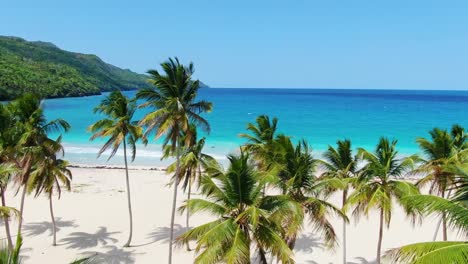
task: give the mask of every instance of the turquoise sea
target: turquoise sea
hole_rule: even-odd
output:
[[[213,102],[214,106],[213,112],[205,115],[213,128],[207,138],[206,152],[222,160],[226,153],[235,152],[243,141],[237,134],[244,133],[247,122],[254,122],[257,115],[266,114],[279,117],[279,132],[292,136],[296,140],[304,138],[310,142],[317,156],[330,144],[334,144],[337,139],[347,138],[352,140],[354,147],[363,147],[372,149],[380,136],[398,139],[399,152],[404,155],[417,153],[419,151],[414,139],[419,136],[427,136],[427,131],[434,127],[448,128],[456,122],[468,128],[468,91],[419,91],[397,90],[303,89],[243,89],[209,88],[200,90],[200,97]],[[103,141],[90,142],[86,128],[101,117],[91,110],[103,99],[105,95],[76,98],[50,99],[44,102],[47,118],[52,119],[62,117],[72,125],[72,130],[64,136],[66,158],[75,163],[98,164],[122,164],[122,156],[119,154],[107,163],[105,157],[96,160],[96,153]],[[160,145],[154,140],[147,147],[139,146],[134,164],[150,166],[164,165],[165,162],[160,161]],[[147,110],[139,110],[135,118],[141,118]],[[127,96],[134,97],[135,91],[126,92]]]

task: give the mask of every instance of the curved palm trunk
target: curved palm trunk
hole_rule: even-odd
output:
[[[127,197],[129,214],[129,223],[130,227],[128,240],[127,241],[124,245],[124,247],[129,247],[131,242],[133,231],[133,219],[131,203],[131,199],[130,188],[129,177],[128,168],[126,148],[126,142],[125,137],[123,141],[124,151],[124,160],[125,164],[126,180]]]
[[[6,217],[5,215],[4,219],[6,236],[7,236],[7,245],[9,249],[13,249],[13,244],[11,236],[10,228],[9,223],[9,217]],[[1,200],[2,206],[6,206],[5,192],[5,188],[2,188],[0,189],[1,193]]]
[[[17,235],[21,235],[23,219],[24,205],[25,198],[27,190],[27,184],[29,179],[29,175],[31,168],[32,157],[28,156],[22,166],[23,170],[22,179],[23,177],[23,190],[21,198],[20,209],[20,216],[18,226],[18,230]]]
[[[52,222],[53,240],[53,246],[56,246],[56,224],[54,215],[53,210],[52,196],[52,192],[50,192],[49,195],[49,204],[50,214]]]
[[[186,218],[186,231],[188,232],[190,228],[189,223],[189,207],[187,207]],[[188,186],[188,190],[187,201],[190,201],[191,193],[191,181],[189,178]],[[186,244],[187,248],[187,251],[191,251],[189,243]]]
[[[19,235],[21,234],[23,218],[24,204],[27,189],[27,185],[24,185],[23,188],[22,197],[21,195],[20,210],[20,214],[19,212],[20,217],[18,221],[18,230],[17,234]]]
[[[442,223],[443,233],[443,241],[447,241],[447,229],[446,216],[444,213],[441,218],[439,220],[436,226],[436,229],[433,237],[433,241],[436,241],[439,229]],[[451,190],[450,190],[447,195],[447,200],[450,196],[451,192]],[[445,194],[446,193],[442,192],[442,198],[445,198]]]
[[[377,248],[377,254],[376,263],[379,264],[381,263],[381,250],[383,234],[383,224],[384,212],[382,208],[380,210],[380,219],[379,232],[379,236]]]
[[[173,195],[172,209],[171,216],[170,232],[169,247],[169,253],[168,264],[172,264],[172,247],[174,237],[173,236],[175,217],[177,195],[177,193],[179,181],[180,165],[180,147],[178,143],[177,142],[176,150],[177,154],[176,155],[176,166],[175,181]]]
[[[345,219],[343,219],[343,243],[343,264],[345,264],[347,263],[346,252],[347,249],[346,244],[346,228],[347,224]],[[344,207],[346,203],[347,197],[347,190],[343,190],[342,206]]]

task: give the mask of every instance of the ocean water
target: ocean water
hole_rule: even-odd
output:
[[[448,128],[455,123],[468,127],[468,91],[429,91],[383,90],[295,89],[241,89],[212,88],[200,90],[200,97],[214,103],[213,111],[205,116],[211,124],[211,132],[207,137],[206,151],[221,160],[228,153],[237,151],[239,145],[245,141],[237,135],[244,132],[248,122],[254,122],[257,115],[266,114],[279,118],[279,132],[292,136],[294,140],[307,139],[318,157],[329,144],[334,145],[337,139],[350,139],[355,147],[373,148],[381,136],[397,139],[399,152],[403,155],[418,153],[419,149],[415,142],[416,137],[428,137],[428,130],[434,127]],[[103,99],[105,95],[76,98],[50,99],[44,102],[47,119],[64,118],[72,125],[71,131],[64,135],[66,158],[75,163],[98,164],[122,164],[122,153],[118,153],[113,159],[107,162],[106,155],[97,160],[96,153],[104,141],[100,140],[89,142],[90,134],[86,131],[88,126],[102,117],[91,110]],[[168,164],[161,160],[160,142],[152,140],[148,146],[138,145],[135,165],[156,166]],[[136,119],[141,118],[148,110],[140,109],[136,115]],[[127,96],[134,97],[135,91],[126,92]]]

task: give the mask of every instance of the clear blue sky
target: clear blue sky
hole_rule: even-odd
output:
[[[210,1],[204,0],[136,1],[98,0],[62,1],[42,0],[38,1],[0,0],[0,35],[15,35],[31,40],[40,40],[53,42],[63,49],[95,54],[110,63],[139,72],[157,67],[160,62],[170,56],[177,56],[184,62],[191,61],[195,63],[198,78],[214,87],[369,88],[428,89],[468,89],[468,1],[395,0],[389,1],[293,1],[268,1],[250,0]]]

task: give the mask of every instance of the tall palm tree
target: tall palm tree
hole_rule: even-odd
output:
[[[194,263],[232,263],[244,264],[251,263],[252,251],[254,247],[259,263],[266,264],[268,251],[282,263],[294,263],[291,251],[281,236],[283,232],[282,226],[286,223],[298,225],[296,217],[301,211],[300,206],[285,195],[263,196],[262,191],[265,177],[257,170],[247,154],[242,151],[240,156],[228,156],[230,165],[226,172],[218,168],[209,169],[209,175],[201,178],[201,190],[206,199],[192,199],[188,201],[181,207],[182,211],[189,208],[192,214],[204,211],[212,214],[216,217],[214,221],[198,226],[178,237],[178,243],[182,244],[194,239],[197,243],[196,251],[198,254]]]
[[[130,184],[128,169],[127,152],[127,146],[129,145],[131,149],[131,160],[134,161],[136,154],[136,143],[140,138],[146,145],[146,139],[143,134],[143,129],[138,125],[138,121],[133,121],[133,117],[136,110],[136,100],[127,98],[122,92],[117,90],[112,92],[105,98],[101,102],[94,110],[95,113],[101,113],[105,115],[105,118],[96,122],[89,127],[89,131],[93,133],[91,140],[98,138],[106,138],[107,140],[98,153],[99,158],[106,150],[110,150],[109,161],[116,153],[122,144],[123,148],[126,182],[127,200],[129,215],[129,236],[127,241],[123,246],[129,248],[133,233],[133,222],[131,201]]]
[[[420,186],[430,183],[429,193],[439,195],[443,198],[448,198],[450,192],[449,190],[453,184],[455,175],[442,169],[456,153],[465,149],[467,144],[467,137],[463,128],[458,125],[453,125],[451,133],[450,133],[445,130],[435,128],[429,132],[431,139],[419,138],[416,140],[426,157],[424,163],[414,172],[426,174],[417,184]],[[447,242],[447,224],[444,216],[442,216],[442,226],[443,240]],[[439,226],[437,226],[436,235]]]
[[[163,142],[163,146],[170,145],[176,157],[176,168],[171,216],[168,263],[172,263],[172,252],[173,234],[178,186],[180,177],[180,159],[182,147],[180,143],[181,132],[190,133],[190,124],[192,123],[208,133],[210,129],[209,124],[200,114],[212,111],[212,103],[202,100],[197,101],[197,95],[200,84],[198,80],[192,80],[192,76],[194,72],[194,66],[192,62],[187,66],[182,65],[177,58],[171,59],[160,64],[164,73],[162,74],[155,70],[148,70],[151,77],[150,82],[156,87],[139,90],[137,94],[137,98],[147,100],[140,107],[149,107],[153,110],[142,118],[139,125],[144,125],[147,129],[145,135],[155,131],[156,140],[165,135]]]
[[[325,200],[323,195],[327,193],[327,189],[331,186],[337,187],[343,185],[335,179],[327,179],[320,181],[314,174],[317,164],[317,160],[313,158],[310,147],[306,141],[302,140],[295,147],[289,137],[283,136],[278,136],[276,144],[276,151],[280,152],[280,158],[277,162],[281,168],[278,174],[278,179],[276,183],[283,193],[301,205],[301,218],[308,214],[311,223],[315,230],[322,233],[328,246],[333,247],[336,242],[336,234],[332,225],[329,221],[332,213],[336,214],[347,221],[347,217],[340,210]],[[295,245],[297,235],[300,230],[298,229],[285,237],[289,247],[293,249]]]
[[[373,154],[361,148],[357,151],[359,156],[366,164],[359,176],[359,184],[356,189],[348,198],[348,206],[354,206],[353,214],[357,217],[363,214],[367,216],[372,209],[378,209],[380,222],[379,227],[379,234],[377,246],[377,256],[376,260],[377,264],[381,264],[381,252],[384,224],[389,228],[392,211],[392,200],[402,205],[404,196],[418,194],[418,189],[411,183],[395,179],[405,172],[413,168],[416,160],[414,156],[402,159],[397,159],[396,140],[390,141],[386,138],[381,138]]]
[[[38,163],[34,165],[31,174],[31,178],[28,185],[29,191],[35,190],[35,195],[36,197],[43,192],[47,194],[49,201],[49,207],[52,224],[53,238],[52,246],[56,246],[56,225],[53,208],[53,194],[57,192],[59,200],[61,196],[62,186],[64,186],[68,192],[71,188],[72,172],[66,167],[70,164],[66,161],[61,159],[57,159],[57,153],[63,152],[63,149],[61,145],[61,137],[59,137],[56,144],[57,148],[50,152],[46,153],[46,157]]]
[[[468,235],[468,163],[464,162],[463,164],[455,165],[449,165],[453,168],[446,169],[453,172],[459,176],[454,186],[455,194],[451,200],[431,195],[414,195],[406,197],[406,206],[411,207],[411,210],[415,209],[426,215],[433,214],[445,215],[450,226],[459,229],[462,234]],[[427,263],[436,264],[443,264],[447,263],[458,264],[463,264],[468,262],[468,241],[446,241],[440,242],[424,242],[407,245],[387,251],[384,257],[396,263],[421,264]]]
[[[337,149],[329,145],[327,151],[323,154],[325,161],[320,162],[325,169],[325,171],[321,177],[324,178],[335,178],[342,179],[346,181],[356,176],[357,162],[357,157],[352,154],[351,140],[338,140],[336,144],[337,144]],[[347,263],[346,256],[346,231],[347,221],[343,218],[343,236],[342,240],[343,256],[343,263],[346,264]],[[348,184],[346,184],[342,191],[342,206],[344,209],[346,202],[347,204],[347,199],[349,188]]]
[[[26,94],[21,97],[11,102],[8,106],[9,110],[12,115],[12,119],[15,125],[12,129],[11,133],[16,135],[18,139],[15,149],[15,155],[14,159],[21,171],[14,180],[19,184],[19,188],[23,187],[20,206],[20,216],[18,228],[18,234],[21,234],[24,206],[24,201],[30,176],[32,166],[44,157],[42,151],[46,147],[52,147],[54,141],[49,138],[47,134],[51,132],[67,132],[70,128],[70,124],[63,119],[57,119],[49,121],[45,118],[44,111],[42,107],[41,100],[38,96],[31,94]]]

